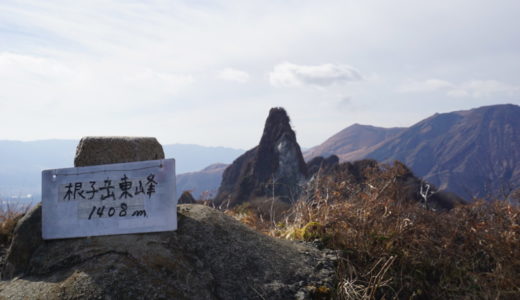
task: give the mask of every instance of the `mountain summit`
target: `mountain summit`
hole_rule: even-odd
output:
[[[305,176],[306,172],[306,165],[304,161],[300,147],[297,142],[295,132],[291,129],[290,120],[286,112],[283,108],[272,108],[266,121],[262,137],[258,148],[257,159],[255,163],[255,173],[261,181],[269,180],[273,175],[282,180],[296,177]]]
[[[307,161],[313,158],[313,157],[320,156],[326,157],[334,154],[338,156],[341,161],[354,161],[363,158],[366,153],[374,146],[397,135],[405,130],[407,128],[382,128],[369,125],[353,124],[334,135],[321,144],[308,150],[304,153],[304,157]]]
[[[520,188],[520,107],[512,104],[487,106],[469,110],[436,114],[408,128],[387,129],[368,126],[354,125],[347,128],[330,138],[322,144],[313,148],[305,155],[308,160],[314,155],[335,154],[343,161],[350,161],[369,158],[383,162],[402,161],[418,176],[442,189],[448,190],[468,199],[475,197],[505,197],[511,189]]]
[[[366,156],[382,161],[399,160],[410,166],[417,175],[438,186],[442,189],[446,189],[465,197],[500,196],[507,189],[520,186],[520,106],[508,104],[482,107],[475,109],[434,115],[412,126],[393,139],[387,141],[371,152]]]
[[[269,197],[274,196],[287,203],[295,196],[300,184],[304,181],[307,174],[306,165],[304,161],[300,147],[297,142],[295,133],[291,127],[289,118],[284,108],[272,108],[266,120],[262,137],[258,146],[248,151],[233,162],[224,172],[221,185],[215,201],[217,204],[236,205],[255,197]]]

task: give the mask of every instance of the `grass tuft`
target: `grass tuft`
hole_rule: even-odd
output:
[[[19,219],[30,209],[30,205],[15,203],[8,202],[0,206],[0,247],[4,248],[9,246],[11,241],[13,232]]]

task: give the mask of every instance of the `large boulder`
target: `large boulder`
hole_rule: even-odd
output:
[[[163,149],[160,143],[154,137],[83,137],[80,141],[77,147],[74,163],[75,167],[88,166],[106,164],[120,163],[140,161],[164,159],[165,158]]]
[[[329,290],[333,287],[335,274],[334,262],[336,253],[319,250],[307,244],[275,239],[253,231],[234,219],[210,207],[199,205],[180,205],[178,209],[179,222],[177,231],[157,233],[105,236],[47,241],[42,244],[31,257],[25,276],[0,283],[0,298],[5,299],[294,299],[310,299],[313,290]]]
[[[164,159],[164,153],[162,147],[154,137],[83,137],[78,145],[74,163],[75,167],[127,162],[142,161],[160,159]],[[41,203],[34,207],[32,211],[22,218],[18,223],[13,233],[13,239],[6,255],[1,275],[2,279],[7,279],[24,274],[28,267],[32,253],[43,243],[41,231]]]
[[[262,137],[258,146],[248,151],[233,162],[224,172],[218,194],[215,200],[216,204],[232,206],[251,200],[256,197],[270,197],[274,196],[287,203],[296,200],[300,187],[305,181],[307,174],[307,170],[300,147],[297,142],[295,133],[291,127],[289,118],[284,108],[272,108],[266,121]]]

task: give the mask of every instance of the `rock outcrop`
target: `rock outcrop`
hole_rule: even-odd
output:
[[[215,200],[216,204],[233,206],[248,201],[256,197],[269,197],[276,196],[280,201],[289,202],[296,199],[301,184],[305,181],[307,174],[306,166],[294,132],[291,127],[289,117],[283,108],[272,108],[266,121],[262,137],[258,146],[248,151],[233,162],[224,172],[218,194]]]
[[[351,162],[337,163],[337,157],[333,156],[326,159],[319,157],[313,159],[308,163],[309,169],[313,171],[313,175],[310,179],[308,184],[311,186],[319,179],[317,177],[327,178],[334,182],[350,183],[351,187],[345,190],[351,189],[355,190],[372,189],[370,182],[377,178],[385,180],[390,180],[400,191],[399,195],[395,195],[397,201],[414,202],[419,203],[426,208],[441,211],[449,210],[459,205],[466,204],[465,200],[453,193],[438,190],[434,185],[419,178],[403,163],[396,161],[391,165],[383,164],[371,159],[367,159]],[[389,176],[388,171],[390,168],[394,174]]]
[[[311,292],[318,287],[333,288],[335,252],[321,251],[307,244],[275,239],[256,232],[221,212],[202,205],[180,205],[178,210],[179,222],[178,231],[157,233],[107,236],[61,240],[45,241],[33,254],[24,276],[0,283],[0,299],[299,299],[310,299]]]
[[[195,204],[196,202],[195,198],[193,196],[190,191],[184,191],[181,195],[178,200],[178,204]]]
[[[34,252],[43,244],[42,233],[42,209],[41,202],[34,207],[22,218],[18,222],[14,230],[11,244],[7,252],[1,275],[2,279],[9,279],[24,273],[28,268],[30,260]]]
[[[77,147],[74,163],[75,167],[88,166],[106,164],[120,163],[161,159],[165,158],[163,149],[160,143],[154,137],[83,137],[80,141]]]
[[[315,292],[331,291],[334,284],[336,252],[321,251],[310,245],[272,238],[256,232],[221,212],[206,206],[185,204],[178,207],[178,230],[166,232],[103,236],[56,240],[41,240],[41,206],[35,208],[18,223],[2,274],[4,281],[0,281],[0,299],[311,299]],[[156,151],[144,150],[154,156],[140,156],[130,150],[125,157],[140,157],[144,160],[155,158]],[[97,161],[96,157],[87,155],[93,161]],[[120,155],[125,156],[124,150]]]
[[[308,176],[311,177],[319,172],[323,172],[326,174],[330,174],[339,163],[339,160],[338,156],[334,155],[330,155],[329,157],[325,158],[321,156],[315,157],[310,160],[307,164],[307,166]]]

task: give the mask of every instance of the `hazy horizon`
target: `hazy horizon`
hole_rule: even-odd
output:
[[[0,143],[1,141],[14,142],[20,142],[27,143],[36,142],[57,141],[70,141],[79,142],[82,137],[78,137],[80,138],[57,138],[35,139],[29,139],[25,140],[19,139],[0,139]],[[246,149],[223,146],[216,145],[208,145],[189,143],[163,143],[158,139],[159,143],[164,146],[178,145],[185,146],[200,146],[210,148],[225,148],[239,150],[244,150]],[[138,136],[133,136],[136,137],[140,137]]]

